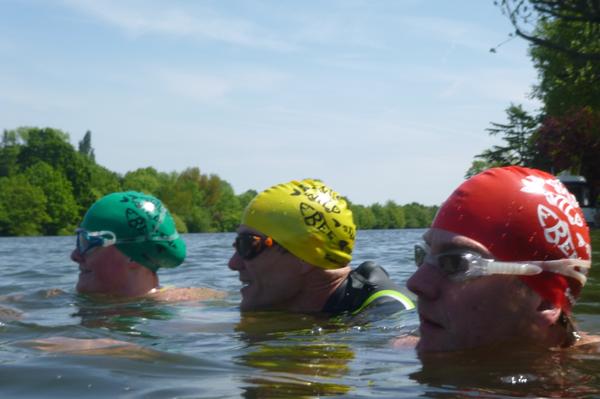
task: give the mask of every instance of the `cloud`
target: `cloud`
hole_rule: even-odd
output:
[[[180,95],[195,100],[204,101],[221,100],[233,89],[233,81],[216,76],[202,75],[187,72],[169,71],[165,71],[160,74],[161,79],[167,90],[177,95]]]
[[[186,37],[198,40],[218,41],[235,45],[285,51],[293,50],[294,46],[275,37],[276,35],[248,20],[231,17],[223,17],[206,8],[200,8],[196,2],[194,7],[184,9],[164,3],[155,3],[144,1],[123,3],[118,1],[74,0],[64,0],[65,4],[70,7],[121,29],[134,36],[140,36],[152,34],[161,34],[179,37]]]
[[[262,92],[270,90],[276,87],[282,82],[288,79],[287,75],[275,71],[260,69],[253,70],[248,68],[242,72],[237,72],[233,71],[220,74],[164,68],[156,72],[165,89],[170,92],[196,101],[205,102],[221,101],[226,99],[230,95],[243,91]]]
[[[401,16],[398,22],[404,29],[414,35],[431,37],[439,41],[447,42],[453,46],[459,46],[474,49],[488,51],[490,47],[490,38],[496,36],[496,34],[483,28],[479,25],[451,19],[435,17],[405,16]]]
[[[72,110],[80,108],[81,99],[76,95],[71,95],[62,91],[47,88],[33,87],[18,81],[10,81],[6,78],[0,81],[0,101],[16,106],[21,109],[26,109],[30,112],[45,112],[61,110],[61,111]]]
[[[447,73],[438,74],[437,79],[446,82],[445,86],[439,93],[439,98],[449,98],[466,97],[470,96],[482,100],[500,101],[511,102],[521,103],[531,106],[538,106],[539,102],[537,100],[530,98],[531,86],[535,80],[534,71],[529,72],[518,68],[506,68],[498,67],[496,68],[480,68],[473,70],[466,70],[462,73],[447,74]]]

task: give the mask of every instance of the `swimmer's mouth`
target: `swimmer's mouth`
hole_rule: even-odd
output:
[[[430,328],[439,329],[444,329],[444,326],[426,317],[419,313],[419,317],[421,326]]]
[[[80,274],[87,274],[92,272],[91,270],[80,267],[79,266]]]
[[[245,279],[240,278],[240,282],[242,283],[242,288],[249,286],[252,283],[251,280]]]

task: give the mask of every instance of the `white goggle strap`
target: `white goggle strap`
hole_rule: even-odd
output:
[[[467,276],[478,276],[495,274],[516,275],[535,275],[539,274],[543,271],[551,272],[575,279],[583,286],[586,285],[588,273],[591,267],[591,260],[573,259],[569,258],[565,259],[542,261],[516,262],[504,262],[482,258],[476,258],[471,260],[471,266],[466,273]],[[424,244],[426,252],[426,259],[430,257],[429,251],[430,247]]]
[[[530,262],[540,266],[543,270],[563,275],[575,279],[583,286],[586,284],[588,273],[591,267],[591,260],[573,259],[558,259],[560,260],[538,261]]]
[[[107,247],[113,245],[117,243],[116,235],[113,232],[109,231],[97,231],[93,232],[87,232],[88,237],[99,237],[103,238],[102,245],[102,247]]]
[[[176,240],[179,236],[178,232],[174,232],[174,233],[168,236],[164,237],[153,237],[141,236],[130,238],[126,238],[118,239],[115,243],[125,244],[126,243],[130,243],[153,242],[160,242],[164,241],[168,242]]]
[[[535,275],[543,272],[541,267],[531,263],[519,262],[511,262],[491,261],[485,266],[486,274],[494,274],[517,275]]]

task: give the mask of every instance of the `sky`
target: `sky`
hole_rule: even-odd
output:
[[[527,43],[517,38],[506,42],[512,26],[492,0],[345,0],[269,1],[33,0],[0,0],[0,129],[13,129],[22,126],[53,127],[67,132],[74,147],[89,129],[97,163],[119,173],[150,166],[166,173],[197,166],[203,174],[215,174],[230,183],[238,194],[250,189],[260,191],[278,183],[305,178],[319,178],[353,202],[366,205],[392,200],[399,204],[414,202],[438,206],[461,182],[475,155],[501,141],[485,132],[492,122],[506,122],[505,110],[512,102],[532,111],[540,106],[529,94],[538,77],[527,52]],[[488,50],[504,42],[494,54]]]

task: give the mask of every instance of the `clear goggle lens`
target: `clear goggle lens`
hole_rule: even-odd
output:
[[[90,232],[78,227],[76,231],[76,244],[78,252],[82,255],[86,254],[88,252],[92,249],[98,247],[105,247],[113,245],[117,243],[116,236],[113,232],[109,231],[104,231]]]
[[[582,286],[586,283],[591,261],[578,259],[563,259],[544,261],[506,262],[485,258],[480,253],[462,249],[454,250],[432,255],[427,244],[416,244],[414,250],[414,257],[417,268],[426,262],[439,268],[442,273],[451,279],[460,281],[483,276],[496,274],[515,275],[535,275],[545,271],[552,272],[576,279]]]

